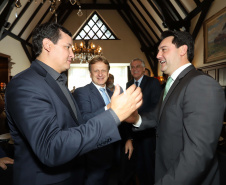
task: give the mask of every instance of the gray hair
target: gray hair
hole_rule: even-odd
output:
[[[130,68],[131,70],[131,66],[132,62],[137,61],[141,61],[143,67],[145,67],[145,63],[142,59],[138,58],[133,59],[130,63]]]

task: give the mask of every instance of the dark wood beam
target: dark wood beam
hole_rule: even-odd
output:
[[[140,0],[138,0],[138,2],[145,12],[149,17],[155,25],[157,29],[161,32],[162,32],[162,30],[160,26],[159,25],[151,15],[147,9]],[[159,37],[153,29],[151,26],[151,29],[153,33],[157,39],[157,40],[161,40],[160,39]]]
[[[201,2],[198,0],[194,0],[194,2],[195,2],[197,6],[199,6]]]
[[[156,7],[151,0],[148,0],[148,2],[151,6],[155,12],[159,17],[163,22],[164,20],[164,19],[160,12],[159,11]]]
[[[39,5],[33,13],[23,28],[18,35],[20,38],[24,32],[27,28],[28,26],[32,21],[37,14],[39,10],[40,10],[44,3],[42,4],[41,2]],[[46,0],[43,1],[45,2]]]
[[[34,57],[33,59],[25,43],[23,42],[21,42],[21,44],[25,52],[25,53],[27,56],[30,62],[31,63],[34,59]]]
[[[11,32],[7,31],[9,30],[4,29],[4,34],[5,34],[13,38],[18,41],[20,41],[20,42],[25,44],[31,47],[33,46],[31,44],[27,42],[23,39],[20,37],[16,35]]]
[[[144,17],[143,15],[135,5],[132,0],[130,0],[130,2],[134,8],[140,16],[144,22],[145,22],[148,27],[156,37],[158,37],[153,29]],[[150,40],[152,40],[153,43],[155,43],[154,39],[150,36],[149,36]],[[144,27],[143,28],[147,34],[150,35]]]
[[[188,13],[184,6],[183,5],[180,0],[175,0],[175,1],[185,15],[186,17],[188,14]]]
[[[49,5],[49,7],[46,11],[38,22],[35,27],[41,24],[49,12],[49,9],[51,5]],[[32,31],[27,38],[26,41],[28,43],[32,36]]]
[[[9,0],[4,0],[0,2],[0,13],[3,8],[4,6],[5,8],[5,6],[8,1]]]
[[[192,34],[192,35],[195,40],[203,24],[203,20],[204,21],[207,14],[210,8],[213,1],[214,0],[210,0],[212,1],[209,1],[209,3],[206,3],[202,11],[201,15],[200,15],[195,27],[195,28]]]
[[[20,8],[22,8],[22,9],[18,16],[11,25],[9,29],[8,30],[10,31],[15,27],[18,22],[22,17],[28,8],[31,4],[33,0],[29,1],[31,2],[27,2],[25,6]]]
[[[115,10],[119,9],[119,7],[113,4],[82,4],[82,1],[81,4],[81,8],[85,10],[95,9],[110,10]],[[79,9],[79,6],[75,5],[72,7],[75,9]]]
[[[5,24],[6,24],[11,13],[15,5],[15,2],[13,1],[8,1],[8,3],[5,7],[1,14],[0,15],[0,40],[2,39],[2,35],[5,28]]]
[[[192,20],[198,13],[204,9],[204,7],[208,6],[208,4],[210,4],[215,0],[204,0],[204,1],[200,3],[200,5],[196,7],[193,11],[191,11],[185,19],[186,20]]]

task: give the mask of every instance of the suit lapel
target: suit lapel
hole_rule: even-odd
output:
[[[142,80],[140,84],[140,87],[142,91],[143,92],[146,86],[147,81],[147,77],[144,75]]]
[[[90,90],[92,94],[92,95],[96,97],[98,101],[99,102],[104,105],[102,106],[105,106],[105,103],[99,91],[92,82],[88,85],[90,86]]]
[[[163,109],[167,101],[171,95],[174,90],[184,77],[187,73],[193,69],[195,69],[193,65],[192,65],[188,67],[183,70],[176,79],[170,88],[163,102],[163,96],[164,92],[163,94],[164,91],[163,91],[161,96],[160,99],[161,102],[159,103],[161,103],[159,115],[159,119],[160,119]]]
[[[38,64],[36,63],[38,62],[33,62],[31,66],[31,68],[32,68],[39,74],[44,77],[44,79],[47,83],[53,90],[59,98],[65,105],[69,110],[71,115],[72,115],[73,118],[76,122],[78,125],[78,122],[72,109],[67,99],[57,83],[52,77],[53,76],[49,75],[50,74],[45,71],[47,70],[45,70]],[[78,110],[77,108],[76,110]],[[73,98],[72,99],[73,101]]]

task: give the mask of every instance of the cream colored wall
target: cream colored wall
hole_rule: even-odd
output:
[[[132,59],[136,58],[140,58],[146,61],[146,58],[143,52],[141,52],[140,48],[140,44],[139,42],[133,33],[118,13],[117,11],[113,10],[99,10],[97,11],[104,20],[113,31],[120,40],[98,40],[94,41],[94,43],[100,45],[103,49],[103,55],[108,59],[110,63],[129,63]],[[76,31],[86,19],[86,13],[88,17],[92,11],[87,10],[87,13],[84,9],[83,13],[84,13],[82,17],[78,17],[77,14],[77,10],[75,10],[70,16],[65,23],[64,26],[68,29],[73,33],[77,32]],[[147,61],[146,64],[149,68],[149,65]]]
[[[116,11],[112,10],[98,10],[98,12],[107,23],[117,36],[121,40],[110,40],[112,41],[104,40],[97,40],[93,43],[101,45],[103,49],[103,55],[108,59],[110,63],[128,63],[134,58],[141,58],[146,61],[146,57],[140,49],[140,44],[130,29],[123,20],[120,15]],[[0,52],[11,56],[13,62],[15,63],[11,71],[11,75],[14,76],[18,73],[29,67],[30,63],[20,43],[12,38],[7,36],[7,37],[0,41]],[[83,10],[83,17],[77,17],[77,11],[73,11],[65,23],[64,26],[70,31],[71,31],[73,35],[76,31],[86,19],[86,13],[88,17],[88,15],[92,12],[88,10],[87,11]],[[148,62],[146,62],[147,68],[150,68]]]
[[[11,56],[11,62],[15,63],[12,67],[11,72],[11,76],[15,76],[18,73],[24,70],[30,66],[30,63],[27,57],[27,56],[24,51],[20,42],[12,38],[13,37],[6,36],[5,38],[0,41],[0,53],[2,53]]]
[[[202,27],[199,32],[195,41],[195,56],[193,62],[194,66],[197,68],[208,65],[216,64],[223,61],[212,62],[207,64],[204,64],[204,42],[203,27]],[[210,9],[207,15],[205,20],[206,20],[212,16],[216,13],[218,12],[226,6],[226,1],[218,0],[214,0],[212,4]],[[196,24],[197,18],[197,17],[193,19],[191,28],[192,32]]]

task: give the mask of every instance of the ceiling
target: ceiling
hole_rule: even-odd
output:
[[[156,58],[157,46],[160,40],[160,36],[163,31],[167,29],[176,30],[181,30],[190,32],[195,39],[199,31],[212,3],[215,0],[77,0],[77,4],[72,6],[69,0],[62,0],[58,2],[57,0],[56,5],[57,22],[63,24],[70,14],[75,9],[79,9],[80,4],[83,10],[116,10],[140,42],[141,50],[145,55],[150,65],[155,76],[157,76],[157,65]],[[35,26],[43,22],[56,20],[55,14],[48,13],[51,5],[50,0],[19,0],[23,7],[15,8],[15,0],[1,0],[0,5],[0,40],[4,39],[7,35],[21,42],[23,49],[31,62],[33,58],[31,51],[31,33]],[[193,30],[191,32],[191,22],[193,18],[198,16],[198,19]]]

